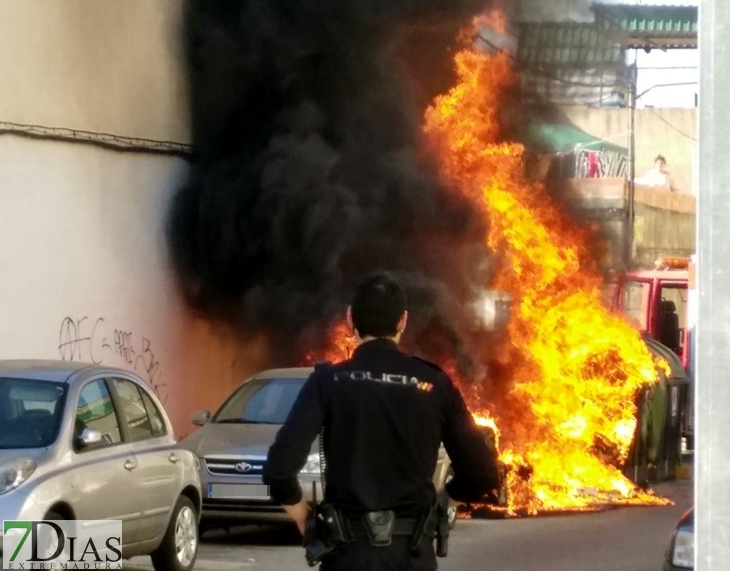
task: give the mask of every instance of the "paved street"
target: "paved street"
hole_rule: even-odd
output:
[[[659,571],[668,534],[679,517],[692,503],[692,483],[687,480],[657,486],[656,491],[673,498],[677,504],[671,507],[627,508],[592,514],[566,515],[502,521],[459,521],[451,540],[449,558],[440,561],[440,571],[474,570],[492,571]],[[248,569],[271,571],[308,569],[296,534],[279,529],[250,527],[237,529],[230,534],[215,532],[205,536],[196,568],[197,571],[232,571]],[[125,571],[146,571],[152,568],[148,558],[137,558],[123,566]]]

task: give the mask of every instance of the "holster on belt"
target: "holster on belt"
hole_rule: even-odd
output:
[[[436,556],[442,558],[448,556],[448,538],[450,533],[449,516],[448,512],[449,504],[448,495],[444,492],[439,497],[436,504],[421,517],[420,521],[415,533],[412,538],[410,546],[411,552],[417,556],[422,548],[424,541],[431,541],[436,540]]]
[[[449,510],[449,498],[446,492],[442,492],[439,496],[437,504],[437,508],[438,520],[436,536],[436,556],[442,558],[448,556],[448,541],[450,533]]]
[[[347,520],[347,527],[350,532],[353,541],[358,538],[366,538],[373,547],[385,547],[391,545],[394,537],[398,537],[412,539],[417,532],[420,521],[415,518],[398,518],[393,510],[383,510],[381,511],[367,512],[352,516]]]
[[[419,519],[398,519],[393,510],[387,510],[362,513],[356,517],[346,516],[336,505],[328,504],[315,507],[305,529],[304,546],[306,550],[307,563],[311,566],[317,565],[326,557],[349,545],[359,537],[366,537],[373,547],[385,547],[391,545],[393,536],[400,536],[410,538],[410,549],[417,554],[426,538],[431,541],[438,537],[440,525],[440,512],[438,506],[433,507]]]
[[[315,506],[306,524],[303,544],[305,548],[305,557],[309,566],[313,567],[320,563],[327,556],[335,553],[338,549],[347,545],[351,542],[351,536],[347,529],[345,521],[341,513],[334,505]]]
[[[434,506],[422,515],[419,521],[415,532],[411,539],[410,548],[411,552],[417,556],[420,552],[424,541],[433,541],[437,534],[439,518],[438,506]]]
[[[396,521],[395,512],[390,510],[385,511],[369,512],[364,514],[362,518],[362,522],[371,544],[376,547],[391,546],[393,532]]]

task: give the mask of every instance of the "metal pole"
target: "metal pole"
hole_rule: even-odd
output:
[[[699,10],[700,93],[699,132],[699,151],[700,161],[697,232],[698,259],[697,263],[698,313],[696,340],[696,428],[697,432],[695,492],[695,571],[724,571],[730,569],[730,544],[728,533],[730,529],[730,183],[730,162],[727,158],[727,141],[730,130],[730,107],[727,103],[730,90],[730,74],[728,68],[730,49],[730,3],[726,0],[701,0]]]
[[[636,93],[635,74],[632,68],[629,83],[629,118],[628,133],[629,137],[628,162],[628,198],[626,240],[625,265],[626,269],[630,270],[633,265],[634,227],[635,223],[635,166],[636,162],[635,151],[635,119]]]

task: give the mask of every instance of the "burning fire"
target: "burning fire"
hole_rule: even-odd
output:
[[[588,507],[602,495],[629,502],[664,503],[662,499],[641,492],[621,473],[636,427],[635,395],[640,388],[656,381],[657,372],[653,358],[636,331],[622,318],[607,311],[601,300],[601,279],[587,253],[587,234],[571,225],[539,185],[528,183],[523,175],[522,146],[500,142],[497,116],[503,91],[514,79],[506,55],[491,56],[464,50],[455,59],[459,82],[450,92],[437,98],[426,114],[424,130],[429,143],[438,155],[444,182],[471,198],[491,223],[486,239],[491,250],[501,254],[502,264],[496,280],[487,287],[510,294],[514,304],[508,328],[508,341],[503,351],[511,389],[501,406],[487,412],[501,429],[495,433],[502,441],[500,460],[509,468],[529,467],[529,474],[513,469],[508,470],[509,509],[528,511]]]
[[[451,91],[437,98],[425,114],[424,132],[428,144],[438,157],[444,183],[468,197],[490,222],[486,243],[501,259],[497,279],[483,287],[508,294],[514,303],[499,366],[510,390],[492,403],[493,396],[460,383],[478,424],[492,432],[506,473],[507,512],[534,514],[541,510],[588,509],[602,502],[660,504],[668,501],[640,490],[621,473],[636,429],[636,395],[641,388],[656,382],[658,368],[667,364],[656,363],[638,334],[624,318],[610,312],[601,301],[602,280],[588,253],[588,233],[575,225],[553,204],[541,185],[527,182],[523,172],[523,148],[518,144],[500,142],[497,116],[505,88],[515,81],[506,55],[490,56],[465,49],[454,57],[459,81]],[[355,343],[344,322],[332,330],[332,348],[325,357],[334,361],[349,357]]]
[[[328,361],[333,363],[349,359],[357,345],[357,341],[352,331],[346,322],[342,321],[329,332],[328,344],[329,348],[322,357],[317,354],[311,353],[306,356],[303,363],[308,366],[314,365],[318,361]]]

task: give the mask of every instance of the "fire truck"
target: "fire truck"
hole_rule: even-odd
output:
[[[693,425],[691,337],[695,321],[693,317],[696,306],[694,283],[694,265],[691,258],[661,257],[655,261],[655,269],[629,271],[607,286],[605,302],[628,318],[640,332],[649,351],[669,365],[666,371],[660,369],[658,382],[645,388],[635,399],[638,411],[637,426],[628,460],[624,467],[625,475],[638,484],[674,479],[685,457],[692,453],[694,437]],[[479,303],[480,322],[475,326],[497,331],[504,329],[509,319],[511,302],[509,295],[490,290]]]
[[[692,258],[659,257],[653,270],[639,270],[626,273],[613,285],[613,304],[640,330],[649,349],[669,363],[670,369],[656,386],[650,388],[639,398],[639,420],[630,469],[633,480],[670,479],[674,476],[683,456],[692,452],[694,444],[692,389],[693,367],[691,347],[696,304],[694,282],[694,262]]]

